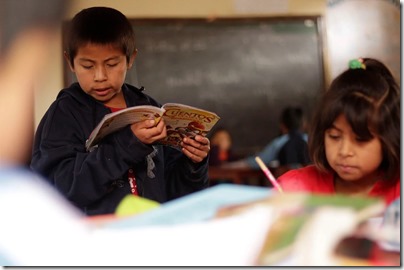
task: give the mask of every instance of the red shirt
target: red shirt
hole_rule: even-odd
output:
[[[306,167],[289,171],[282,175],[277,179],[285,192],[291,191],[296,192],[304,192],[328,194],[332,194],[336,193],[334,185],[334,177],[333,173],[325,173],[319,172],[317,168],[313,165],[311,165]],[[389,181],[381,180],[377,182],[368,194],[370,196],[383,197],[387,205],[400,196],[400,178],[395,181]]]

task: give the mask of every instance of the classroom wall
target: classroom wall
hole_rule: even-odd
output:
[[[393,73],[400,79],[400,48],[401,44],[400,35],[400,14],[399,1],[377,0],[304,0],[187,0],[124,0],[120,1],[108,0],[73,0],[66,16],[67,20],[83,8],[94,6],[108,6],[118,9],[130,18],[193,18],[283,16],[319,15],[324,16],[324,64],[326,80],[326,84],[346,67],[348,60],[355,57],[367,55],[378,58],[386,62],[393,69]],[[49,63],[45,78],[37,86],[35,105],[35,125],[37,125],[63,85],[63,63],[61,37],[56,47],[48,48],[53,60]]]

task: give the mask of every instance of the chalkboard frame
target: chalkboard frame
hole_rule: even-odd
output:
[[[319,60],[318,62],[320,74],[319,75],[319,92],[325,91],[325,84],[326,80],[324,64],[324,50],[323,35],[324,31],[323,26],[323,18],[320,16],[280,16],[278,17],[250,17],[228,18],[217,18],[213,19],[209,18],[131,18],[129,19],[134,28],[136,37],[136,28],[143,26],[148,26],[170,24],[177,24],[185,26],[198,24],[203,25],[222,24],[240,26],[250,23],[262,23],[267,24],[281,22],[296,22],[313,21],[315,25],[317,40],[317,50],[315,53]],[[246,147],[242,145],[236,146],[236,151],[238,155],[243,156],[248,155],[259,150],[266,145],[262,142],[252,147],[250,146]],[[64,65],[64,82],[66,86],[71,84],[74,80],[74,78],[66,62]],[[142,85],[137,82],[133,82],[133,75],[130,83],[140,87]],[[272,132],[271,136],[268,136],[268,143],[271,138],[275,136],[275,132]],[[219,123],[219,127],[226,127],[226,123]],[[311,112],[306,112],[307,118],[311,118]],[[152,94],[150,95],[160,101],[161,101],[158,96]],[[272,125],[274,129],[279,128],[273,121]],[[280,113],[278,110],[276,116],[277,121],[279,117]],[[128,73],[135,72],[133,67]],[[145,85],[146,91],[149,85]],[[237,141],[237,137],[233,140]]]

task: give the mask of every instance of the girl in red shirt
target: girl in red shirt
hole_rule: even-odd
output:
[[[336,193],[375,196],[382,197],[387,204],[400,196],[400,87],[386,66],[378,60],[369,58],[361,58],[350,61],[349,69],[344,72],[334,80],[320,102],[314,117],[309,135],[309,152],[313,164],[304,168],[287,172],[278,179],[284,191],[323,193]]]

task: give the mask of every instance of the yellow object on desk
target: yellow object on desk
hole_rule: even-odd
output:
[[[123,198],[123,200],[121,201],[116,209],[115,213],[117,217],[120,217],[133,215],[142,213],[151,210],[160,206],[160,203],[157,202],[152,200],[130,194]]]

